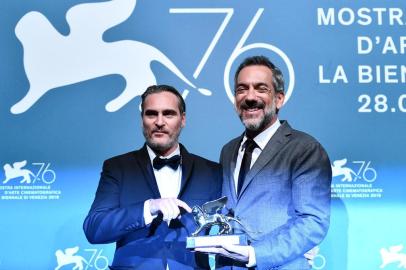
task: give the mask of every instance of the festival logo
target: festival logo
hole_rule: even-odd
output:
[[[6,184],[11,180],[21,178],[22,178],[20,182],[21,183],[25,183],[30,184],[32,178],[35,178],[35,176],[31,171],[27,169],[23,169],[24,166],[26,166],[27,162],[25,159],[24,161],[12,163],[14,165],[6,164],[2,167],[4,168],[5,179],[2,184]]]
[[[392,246],[387,249],[383,247],[380,251],[382,262],[380,266],[381,269],[386,267],[387,265],[392,264],[397,264],[397,268],[399,269],[401,268],[406,269],[406,253],[402,252],[404,248],[403,244],[399,244],[401,245]]]
[[[58,249],[55,253],[57,264],[54,270],[60,270],[61,268],[65,269],[69,269],[68,266],[73,270],[86,270],[90,269],[103,270],[108,269],[109,262],[107,257],[102,255],[103,250],[93,249],[83,249],[86,254],[78,255],[79,250],[79,246],[74,246],[76,247],[67,248],[64,250]]]
[[[373,166],[372,161],[363,160],[359,160],[348,162],[347,158],[336,160],[331,164],[333,180],[332,187],[332,197],[347,198],[381,198],[383,195],[383,189],[377,186],[375,182],[378,178],[378,172]]]
[[[339,160],[335,160],[332,165],[332,173],[333,177],[341,176],[341,182],[354,182],[358,180],[363,180],[367,182],[374,182],[377,177],[377,173],[375,169],[371,167],[371,161],[353,161],[352,164],[359,164],[357,172],[345,165],[347,164],[347,159],[346,158]]]
[[[148,44],[134,40],[121,40],[113,42],[104,42],[103,35],[106,31],[126,21],[134,11],[136,4],[136,0],[114,0],[96,3],[85,3],[74,6],[67,11],[66,20],[71,31],[65,36],[58,32],[45,15],[36,11],[27,12],[18,22],[15,28],[15,33],[24,48],[23,59],[25,72],[30,86],[29,90],[23,98],[11,107],[10,111],[14,114],[24,113],[49,91],[53,89],[112,74],[118,74],[124,77],[127,85],[120,95],[107,103],[105,109],[110,112],[114,112],[120,109],[135,97],[140,95],[148,86],[156,84],[157,80],[150,67],[151,61],[156,61],[162,64],[183,81],[187,87],[195,89],[204,96],[211,96],[213,92],[204,88],[196,87],[162,51]],[[293,92],[295,77],[292,63],[286,54],[279,48],[269,43],[245,43],[265,9],[259,8],[246,28],[237,44],[228,59],[224,69],[224,88],[231,102],[235,99],[230,84],[230,76],[231,68],[237,58],[244,53],[251,50],[264,50],[272,53],[282,60],[287,71],[285,80],[289,82],[285,96],[285,104]],[[193,78],[197,79],[224,32],[234,13],[234,8],[170,8],[169,14],[225,14],[224,18],[202,57],[193,74]],[[189,92],[188,88],[183,90],[182,95],[185,99]]]
[[[105,42],[102,37],[105,31],[125,21],[132,13],[136,4],[135,0],[109,1],[105,2],[80,4],[73,7],[67,12],[66,18],[70,28],[70,33],[66,36],[61,35],[43,14],[35,11],[30,12],[23,16],[16,25],[15,32],[24,49],[24,66],[27,77],[30,83],[30,88],[25,96],[11,108],[11,112],[15,114],[23,113],[36,103],[45,93],[55,88],[111,74],[120,74],[126,79],[126,86],[122,93],[106,105],[106,110],[110,112],[117,111],[135,97],[141,94],[147,87],[156,83],[156,79],[150,67],[151,61],[157,61],[165,66],[192,88],[196,88],[182,73],[170,59],[159,50],[148,44],[132,40],[125,40],[114,42]],[[212,94],[207,89],[198,89],[204,94]],[[96,17],[101,19],[95,21]]]
[[[12,165],[7,163],[3,166],[4,172],[4,177],[0,186],[0,200],[53,200],[60,199],[61,191],[55,189],[51,186],[56,180],[56,172],[52,168],[51,163],[41,162],[35,162],[30,164],[30,166],[26,167],[28,163],[27,160],[23,160],[12,163]]]

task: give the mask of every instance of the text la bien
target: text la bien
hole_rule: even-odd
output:
[[[395,84],[402,83],[406,83],[406,65],[357,65],[357,81],[362,84],[375,83]],[[326,69],[323,65],[319,65],[318,69],[319,75],[319,84],[325,84],[348,83],[348,78],[347,74],[343,65],[338,65],[335,67],[330,66]]]

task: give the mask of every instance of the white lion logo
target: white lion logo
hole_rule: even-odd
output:
[[[62,267],[69,264],[75,264],[72,270],[84,270],[83,263],[87,264],[86,260],[81,256],[77,255],[73,255],[78,252],[79,248],[78,246],[71,248],[70,248],[65,249],[65,253],[61,250],[57,250],[55,253],[57,260],[57,264],[58,264],[55,270],[58,270]]]
[[[354,180],[353,179],[352,175],[356,176],[356,174],[351,168],[345,167],[343,166],[347,163],[347,159],[345,158],[343,159],[334,161],[332,167],[332,175],[333,177],[342,175],[344,177],[340,180],[342,181],[346,181],[350,182]]]
[[[10,164],[6,164],[3,166],[6,178],[3,182],[3,184],[5,184],[9,181],[16,178],[23,177],[23,179],[19,182],[21,183],[25,183],[30,184],[31,182],[31,176],[35,178],[35,176],[30,170],[26,169],[22,169],[25,165],[26,167],[27,162],[25,159],[24,161],[18,162],[14,162],[12,167]]]
[[[133,40],[124,40],[112,42],[103,42],[103,33],[110,28],[123,22],[132,14],[136,4],[136,0],[114,0],[98,3],[86,3],[77,5],[69,9],[65,16],[70,28],[70,33],[65,36],[60,34],[43,14],[33,11],[26,14],[20,19],[16,26],[15,31],[17,37],[23,45],[24,53],[24,67],[30,86],[28,92],[21,100],[11,107],[11,113],[16,114],[22,113],[30,108],[47,92],[52,89],[107,75],[116,74],[122,75],[126,81],[126,87],[119,96],[107,103],[106,110],[110,112],[117,111],[134,98],[142,93],[148,86],[156,84],[156,79],[150,67],[152,61],[160,62],[191,87],[196,88],[164,54],[153,46]],[[199,92],[205,95],[211,95],[210,90],[198,88]]]

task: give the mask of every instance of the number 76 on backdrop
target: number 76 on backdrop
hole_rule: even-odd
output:
[[[232,103],[234,100],[234,95],[230,85],[230,73],[232,65],[238,56],[250,50],[257,49],[261,49],[268,50],[278,55],[286,65],[289,76],[289,84],[285,96],[285,104],[291,96],[295,82],[295,75],[293,66],[287,55],[279,48],[269,43],[257,43],[245,44],[245,43],[264,11],[264,8],[259,8],[254,15],[228,59],[224,71],[224,87],[228,97]],[[172,8],[168,11],[173,14],[226,14],[223,20],[200,61],[193,74],[193,78],[197,79],[219,40],[223,34],[232,17],[234,12],[234,8]],[[182,96],[186,97],[188,93],[186,89]]]

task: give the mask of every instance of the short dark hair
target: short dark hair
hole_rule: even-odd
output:
[[[144,104],[145,100],[149,95],[163,92],[169,92],[173,94],[177,97],[178,101],[178,107],[181,114],[182,114],[186,112],[186,105],[184,100],[182,96],[174,87],[167,85],[151,85],[153,86],[149,86],[141,96],[141,115],[143,115],[144,111]]]
[[[272,76],[273,86],[276,92],[283,93],[284,93],[284,80],[283,75],[279,68],[277,67],[265,56],[259,55],[261,56],[253,56],[245,58],[241,64],[239,66],[236,71],[234,78],[234,88],[236,87],[237,83],[238,76],[242,69],[249,66],[259,65],[268,67],[272,72]]]

